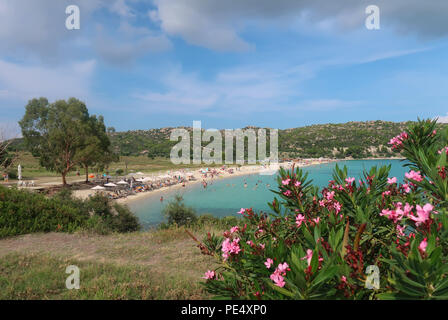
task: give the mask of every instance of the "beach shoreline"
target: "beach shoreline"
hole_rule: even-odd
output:
[[[164,187],[150,191],[142,192],[127,196],[127,197],[114,200],[117,203],[127,205],[137,202],[140,200],[159,194],[166,192],[171,192],[177,189],[186,189],[204,181],[208,182],[211,181],[243,176],[248,176],[262,173],[267,171],[266,168],[260,165],[253,166],[247,165],[248,166],[236,167],[230,167],[226,170],[233,169],[233,173],[221,172],[219,176],[203,178],[198,170],[193,171],[195,180],[193,181],[188,181],[184,187],[180,183],[170,186]],[[298,163],[294,163],[294,167],[306,167],[334,162],[339,160],[314,160],[308,164]],[[279,163],[278,169],[281,167],[289,170],[293,164],[291,163]]]

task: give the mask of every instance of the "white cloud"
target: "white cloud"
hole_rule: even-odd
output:
[[[436,121],[439,123],[448,123],[448,111],[445,116],[438,116],[435,118],[439,119]]]
[[[95,41],[95,48],[100,57],[110,64],[119,65],[128,65],[132,63],[137,59],[151,53],[160,53],[171,49],[172,47],[171,41],[163,35],[156,35],[154,36],[150,35],[134,39],[130,39],[124,38],[119,41],[110,36],[100,34]]]
[[[237,68],[218,73],[212,78],[204,79],[196,74],[182,72],[180,68],[170,70],[158,79],[163,86],[163,90],[140,92],[135,93],[134,97],[145,102],[150,112],[157,112],[187,114],[206,114],[210,116],[226,116],[249,115],[253,113],[283,110],[301,95],[301,84],[308,78],[308,74],[291,77],[289,72],[277,72],[265,66],[251,66],[253,67]],[[278,68],[283,70],[286,68]]]
[[[228,0],[224,1],[220,0],[155,0],[157,12],[151,11],[150,16],[153,21],[160,21],[161,28],[168,34],[182,37],[189,43],[220,51],[239,51],[248,50],[252,46],[240,35],[247,25],[261,23],[264,27],[281,24],[288,27],[295,26],[308,27],[312,25],[316,28],[335,32],[342,31],[363,29],[366,17],[365,8],[372,3],[366,0],[349,0],[339,1],[317,0]],[[377,0],[375,4],[380,8],[382,20],[382,28],[394,29],[402,33],[411,33],[420,35],[424,37],[442,37],[448,35],[448,25],[445,21],[448,17],[448,1],[442,0],[423,1],[419,0]]]
[[[16,64],[2,60],[0,60],[0,90],[2,93],[0,99],[4,101],[25,101],[32,98],[45,96],[50,100],[61,99],[66,99],[69,97],[76,97],[84,100],[89,94],[90,81],[95,67],[95,60],[71,63],[64,66],[53,67],[31,66],[27,66]]]
[[[83,31],[83,26],[88,20],[91,13],[102,6],[105,0],[60,0],[56,1],[52,0],[41,0],[37,1],[19,0],[2,0],[0,3],[0,48],[2,52],[12,54],[15,56],[19,53],[24,56],[37,56],[46,61],[50,61],[59,57],[61,44],[65,41],[70,41],[77,38]],[[66,6],[73,4],[79,5],[82,16],[81,31],[73,32],[68,31],[65,27],[65,21],[67,17],[65,10]]]
[[[123,17],[135,17],[135,14],[131,8],[127,5],[125,0],[115,0],[111,6],[110,5],[110,10],[115,13]]]

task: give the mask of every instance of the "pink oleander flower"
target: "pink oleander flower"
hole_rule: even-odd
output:
[[[252,247],[253,245],[254,247],[254,244],[252,240],[250,240],[246,242],[248,245]]]
[[[397,178],[395,177],[391,177],[393,178],[387,178],[387,183],[391,185],[395,183],[397,183]]]
[[[261,249],[265,249],[265,244],[259,244],[259,246]]]
[[[288,197],[293,193],[289,190],[286,191],[282,193],[284,194],[284,195]]]
[[[415,222],[417,227],[418,226],[422,224],[429,220],[431,211],[432,211],[434,207],[430,204],[428,203],[424,205],[423,208],[419,205],[416,206],[417,216],[409,215],[409,218]]]
[[[333,206],[335,210],[336,214],[340,212],[341,210],[341,205],[340,203],[336,201],[333,205]]]
[[[410,190],[409,184],[404,184],[402,185],[405,192],[406,193],[410,193],[411,189]]]
[[[424,238],[424,240],[420,243],[419,248],[420,251],[422,252],[426,252],[427,244],[428,246],[427,239],[428,238]]]
[[[327,192],[325,196],[327,200],[332,200],[334,198],[335,192],[333,191],[329,192]]]
[[[241,208],[242,209],[238,212],[236,213],[240,214],[244,214],[246,210],[247,209]]]
[[[402,205],[399,201],[395,206],[395,210],[383,209],[381,213],[380,212],[380,216],[386,216],[388,219],[393,220],[394,223],[396,223],[401,220],[402,220],[403,217],[408,215],[408,214],[412,208],[413,207],[409,207],[409,203],[408,205],[407,203],[404,209],[406,210],[403,210]]]
[[[316,224],[318,224],[320,220],[320,217],[319,217],[312,219]]]
[[[237,226],[235,226],[230,229],[230,233],[232,234],[238,231],[239,231],[239,227]]]
[[[402,142],[408,138],[408,134],[406,132],[402,132],[401,134],[397,136],[392,138],[389,142],[388,144],[393,146],[391,147],[393,148],[398,148],[404,143]]]
[[[385,191],[381,194],[384,196],[388,196],[391,195],[391,191],[387,190],[389,191]]]
[[[307,255],[300,259],[302,260],[306,259],[307,260],[308,266],[310,266],[313,253],[314,252],[310,249],[307,249],[306,254]]]
[[[404,232],[405,228],[406,228],[405,226],[401,226],[397,224],[396,227],[398,234],[400,237],[405,235]]]
[[[423,179],[423,178],[420,173],[420,171],[416,172],[412,170],[408,173],[405,173],[405,177],[410,180],[414,180],[418,182],[422,181]]]
[[[282,274],[286,274],[286,272],[289,267],[287,263],[285,261],[283,264],[279,264],[277,270]]]
[[[302,223],[306,220],[304,215],[300,214],[299,213],[296,217],[296,223],[298,227],[300,227]]]
[[[409,216],[409,213],[410,215],[412,208],[413,210],[413,206],[412,206],[407,203],[406,203],[403,209],[403,215],[405,216]],[[400,204],[401,206],[401,203]]]
[[[264,262],[265,265],[268,270],[272,265],[273,263],[273,260],[271,258],[267,258],[266,262]]]
[[[228,260],[227,259],[230,255],[231,254],[238,254],[241,250],[238,243],[239,243],[240,239],[238,238],[236,238],[231,242],[229,238],[227,238],[223,241],[222,245],[222,249],[224,260]]]
[[[208,270],[202,278],[207,280],[211,280],[215,279],[216,275],[214,271]]]
[[[288,179],[282,180],[282,184],[285,185],[289,185],[289,184],[291,180],[292,179],[286,178]]]
[[[286,271],[288,271],[290,270],[288,265],[285,261],[282,265],[282,263],[278,265],[273,274],[271,274],[270,278],[277,286],[282,287],[285,285],[284,276],[286,276]]]
[[[440,153],[445,152],[446,155],[448,155],[448,147],[445,147],[438,151],[438,154],[442,154]]]
[[[272,274],[271,274],[270,278],[275,284],[276,285],[280,287],[284,287],[285,283],[283,276],[281,276],[278,272],[277,274],[277,270]]]
[[[295,187],[299,187],[301,184],[301,182],[300,181],[296,181],[294,185]]]
[[[347,184],[351,185],[355,180],[355,178],[353,177],[349,177],[344,180],[348,183]]]
[[[343,283],[347,283],[347,278],[345,276],[341,276],[341,280]]]

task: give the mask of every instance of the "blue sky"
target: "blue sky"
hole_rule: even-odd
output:
[[[287,128],[319,123],[377,120],[401,121],[414,120],[418,117],[446,117],[448,96],[448,2],[443,0],[427,2],[413,0],[375,1],[353,0],[337,1],[315,0],[227,0],[34,0],[1,0],[0,5],[0,124],[14,124],[23,116],[24,107],[30,98],[44,96],[52,101],[73,96],[85,101],[91,114],[103,114],[108,125],[120,130],[148,129],[169,126],[191,126],[193,120],[201,120],[204,128],[236,128],[248,125]],[[81,29],[69,31],[65,29],[65,7],[72,4],[78,5],[81,12]],[[381,30],[367,30],[365,8],[373,3],[380,8]]]

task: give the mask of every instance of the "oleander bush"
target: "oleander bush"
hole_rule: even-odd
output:
[[[139,230],[140,226],[137,218],[130,212],[128,208],[117,204],[113,204],[108,198],[98,194],[87,200],[82,200],[73,198],[69,190],[65,189],[53,197],[45,197],[44,195],[14,188],[7,188],[0,186],[0,238],[17,235],[38,232],[73,232],[81,230],[91,230],[103,234],[111,232],[127,232]]]
[[[347,168],[336,167],[327,187],[319,190],[300,168],[279,171],[277,195],[269,205],[272,211],[268,214],[256,213],[252,208],[241,208],[241,221],[221,236],[208,234],[200,245],[202,253],[215,256],[220,266],[205,273],[205,288],[217,298],[258,299],[448,299],[448,245],[448,220],[447,216],[448,182],[447,177],[448,131],[436,132],[436,121],[420,120],[398,136],[391,139],[390,144],[407,158],[403,164],[409,168],[401,184],[396,177],[389,177],[390,167],[373,167],[358,180],[347,175]]]

